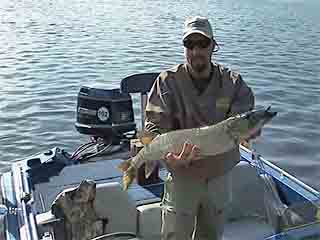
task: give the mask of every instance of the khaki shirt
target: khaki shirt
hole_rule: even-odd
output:
[[[231,71],[218,64],[213,64],[212,78],[205,90],[200,93],[193,83],[185,64],[180,64],[169,70],[162,72],[155,81],[149,93],[146,109],[146,116],[145,129],[148,131],[153,131],[161,133],[174,130],[198,127],[215,124],[227,118],[232,115],[250,110],[254,107],[254,97],[251,90],[242,79],[241,75]],[[190,167],[178,170],[171,170],[172,174],[203,179],[208,179],[222,175],[238,163],[240,157],[238,147],[226,153],[214,156],[194,162]]]

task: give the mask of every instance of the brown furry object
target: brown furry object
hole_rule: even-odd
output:
[[[98,218],[94,208],[94,202],[96,194],[96,186],[95,182],[88,180],[83,180],[77,188],[70,190],[66,190],[59,194],[53,203],[51,209],[56,218],[60,218],[64,219],[65,229],[65,240],[88,240],[100,235],[103,233],[102,226],[102,222]]]

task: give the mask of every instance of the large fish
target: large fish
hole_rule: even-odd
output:
[[[144,162],[146,166],[146,177],[148,178],[156,165],[156,160],[161,160],[169,152],[181,152],[183,146],[185,142],[190,142],[190,143],[198,146],[200,150],[200,156],[214,156],[228,151],[237,147],[242,140],[247,140],[257,135],[261,128],[275,116],[277,112],[270,111],[270,106],[266,109],[254,110],[234,116],[214,125],[207,126],[196,128],[177,130],[158,135],[148,144],[143,147],[135,157],[121,163],[118,168],[124,172],[123,179],[123,189],[127,190],[130,185],[136,177],[137,170]]]

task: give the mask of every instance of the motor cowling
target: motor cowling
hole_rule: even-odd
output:
[[[84,86],[82,86],[78,94],[77,105],[77,114],[75,126],[80,133],[104,138],[118,137],[128,132],[136,130],[136,124],[134,120],[134,114],[131,96],[127,93],[120,92],[120,89],[101,89]]]

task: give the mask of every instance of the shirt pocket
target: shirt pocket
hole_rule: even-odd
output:
[[[229,97],[221,97],[217,99],[216,100],[216,110],[217,120],[220,121],[224,120],[227,116],[230,110],[231,100]]]

